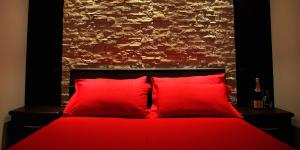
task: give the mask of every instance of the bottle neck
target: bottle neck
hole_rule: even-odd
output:
[[[261,92],[260,83],[259,78],[256,78],[256,85],[255,92]]]

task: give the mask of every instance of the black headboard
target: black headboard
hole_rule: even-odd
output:
[[[76,79],[91,78],[103,78],[122,79],[126,79],[137,78],[142,76],[146,76],[148,77],[147,81],[149,82],[152,76],[161,77],[180,77],[191,76],[208,75],[220,73],[225,73],[225,69],[223,68],[184,68],[168,69],[164,68],[146,69],[109,69],[87,68],[77,68],[75,69],[71,69],[70,74],[69,92],[69,96],[71,97],[75,91],[74,82]],[[148,95],[151,96],[151,94]]]

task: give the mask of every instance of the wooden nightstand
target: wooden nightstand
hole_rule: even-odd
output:
[[[270,109],[261,109],[245,108],[241,107],[243,108],[237,108],[239,112],[243,115],[245,120],[249,123],[261,129],[270,134],[274,137],[282,141],[290,144],[292,140],[292,131],[291,118],[295,115],[292,113],[278,108]]]
[[[23,107],[13,110],[9,112],[9,115],[11,115],[11,120],[12,121],[8,122],[7,129],[7,142],[6,146],[8,147],[12,145],[29,135],[58,118],[62,115],[61,107],[57,106],[31,106],[29,107]]]

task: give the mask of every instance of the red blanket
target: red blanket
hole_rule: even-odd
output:
[[[142,119],[108,118],[84,117],[63,117],[55,121],[16,144],[11,147],[10,150],[28,149],[29,150],[61,150],[65,149],[76,150],[118,150],[122,149],[127,150],[200,150],[285,150],[294,149],[287,145],[277,140],[260,130],[247,123],[241,119],[235,118],[164,118]]]

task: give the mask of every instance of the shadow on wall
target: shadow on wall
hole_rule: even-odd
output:
[[[7,147],[6,148],[7,138],[7,123],[4,123],[3,126],[3,132],[1,136],[2,136],[2,140],[1,143],[2,141],[1,149],[6,149]]]
[[[9,124],[8,126],[10,120],[10,116],[7,114],[4,118],[3,120],[3,124],[0,124],[0,127],[2,127],[2,135],[0,135],[2,137],[0,142],[0,146],[1,150],[7,149],[8,144],[9,140],[8,142],[9,137],[8,128]]]
[[[292,139],[293,139],[291,145],[295,147],[296,149],[300,149],[300,128],[299,128],[295,126],[293,126],[293,130],[292,134],[293,132]]]

